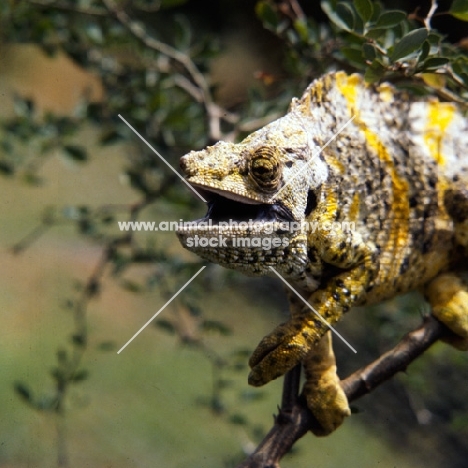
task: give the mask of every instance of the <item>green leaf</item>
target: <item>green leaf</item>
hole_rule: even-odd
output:
[[[382,8],[381,4],[378,2],[373,2],[373,13],[371,18],[371,22],[376,22],[380,16]]]
[[[13,175],[15,171],[14,166],[10,163],[9,162],[0,160],[0,173],[4,175],[9,176]]]
[[[468,73],[461,73],[460,76],[464,83],[467,88],[468,86]]]
[[[229,421],[231,424],[240,425],[246,425],[248,422],[247,418],[243,415],[238,413],[234,414],[233,414],[229,417]]]
[[[279,19],[277,14],[268,1],[261,1],[256,4],[255,11],[257,15],[262,21],[266,27],[275,30],[279,23]]]
[[[430,45],[428,41],[426,40],[423,44],[421,50],[421,52],[418,58],[419,63],[420,62],[423,62],[428,56],[430,52]]]
[[[112,341],[104,341],[100,343],[99,343],[97,347],[98,350],[103,352],[107,352],[112,351],[116,349],[116,343]]]
[[[130,292],[135,293],[141,293],[144,289],[142,285],[137,282],[127,279],[121,280],[121,284],[122,288]]]
[[[33,114],[34,110],[34,103],[32,100],[18,96],[14,96],[14,110],[16,114],[17,115],[23,117],[31,118]]]
[[[28,386],[25,384],[21,382],[16,382],[14,385],[14,390],[17,395],[26,402],[31,403],[33,399],[32,393]]]
[[[160,5],[161,7],[161,9],[167,9],[175,7],[180,6],[186,3],[189,0],[162,0]]]
[[[66,382],[67,378],[66,377],[66,373],[64,369],[56,367],[55,367],[51,369],[50,373],[52,377],[53,377],[55,381],[61,384]]]
[[[364,57],[361,49],[359,49],[351,47],[341,47],[341,52],[349,61],[363,65],[365,65],[365,59]]]
[[[443,36],[440,34],[434,31],[430,31],[427,37],[427,41],[432,45],[437,46],[439,46],[443,40]]]
[[[365,81],[370,84],[374,83],[378,81],[382,78],[386,71],[386,69],[378,60],[374,60],[371,65],[367,68],[364,77],[365,75]]]
[[[404,11],[396,10],[392,10],[388,11],[385,11],[379,18],[376,23],[376,28],[384,28],[386,29],[391,28],[401,23],[407,16]]]
[[[65,349],[59,349],[57,352],[57,359],[60,365],[66,365],[68,361],[67,352]]]
[[[242,400],[247,401],[257,401],[262,400],[266,397],[265,392],[261,391],[257,389],[246,389],[241,392],[240,397]]]
[[[0,141],[0,147],[2,151],[6,154],[12,154],[14,149],[12,143],[9,141],[5,139],[1,140]]]
[[[450,14],[456,18],[463,21],[468,21],[468,0],[454,0],[451,7],[449,11]]]
[[[234,384],[234,380],[230,379],[219,379],[216,381],[219,389],[223,389],[232,388]]]
[[[444,57],[431,57],[431,58],[426,59],[422,66],[423,71],[424,70],[435,70],[445,65],[451,61],[448,58]]]
[[[293,26],[295,30],[298,34],[300,38],[303,42],[307,42],[308,38],[308,33],[307,22],[303,19],[299,19],[294,21]]]
[[[427,37],[428,33],[427,29],[421,28],[412,31],[398,42],[396,44],[390,57],[393,62],[408,56],[420,48],[421,48],[424,42]]]
[[[100,124],[102,120],[103,106],[103,104],[99,103],[88,103],[86,110],[87,116],[92,122]]]
[[[181,16],[175,16],[175,24],[173,28],[173,35],[176,48],[180,51],[184,50],[188,50],[192,41],[192,32],[189,21],[185,17]]]
[[[73,374],[71,380],[74,382],[79,382],[83,381],[87,379],[89,375],[89,372],[85,369],[81,369]]]
[[[84,162],[88,160],[88,156],[86,148],[82,146],[74,145],[64,145],[63,147],[64,153],[65,151],[66,156],[75,161],[82,162]]]
[[[371,19],[374,10],[372,2],[369,0],[354,0],[354,5],[356,10],[362,19],[365,23],[369,21]]]
[[[388,30],[383,28],[371,27],[373,28],[369,28],[365,36],[368,38],[374,39],[376,40],[378,39],[385,34]]]
[[[468,57],[461,56],[459,57],[458,57],[456,62],[452,63],[452,67],[454,72],[458,75],[461,76],[464,74],[468,74]]]
[[[74,345],[79,347],[83,347],[87,344],[87,340],[85,335],[83,334],[74,334],[71,336],[71,340]]]
[[[349,30],[354,30],[356,22],[356,20],[354,11],[349,4],[343,2],[339,2],[337,6],[336,11],[337,14],[346,25]]]
[[[103,132],[101,136],[100,135],[99,143],[104,146],[111,145],[120,142],[124,137],[122,134],[115,130],[110,129],[112,130],[107,130]]]
[[[340,17],[330,3],[330,2],[326,1],[322,1],[321,3],[321,7],[325,14],[327,15],[331,22],[332,22],[340,29],[346,30],[349,31],[350,29],[346,22]]]
[[[88,23],[85,27],[86,34],[90,41],[95,44],[102,45],[103,43],[103,34],[102,30],[100,26],[94,23]]]
[[[21,179],[27,184],[31,185],[36,186],[42,185],[43,181],[43,179],[39,176],[33,172],[29,172],[24,173]]]
[[[173,324],[169,321],[165,319],[159,319],[153,324],[157,327],[170,334],[174,334],[175,333],[175,329]]]
[[[367,43],[362,45],[362,52],[366,60],[370,60],[370,61],[374,60],[377,56],[376,48],[371,44]]]
[[[207,320],[203,321],[202,326],[203,330],[208,331],[215,331],[225,336],[230,335],[232,334],[232,330],[227,326],[221,322],[220,321],[212,320]]]

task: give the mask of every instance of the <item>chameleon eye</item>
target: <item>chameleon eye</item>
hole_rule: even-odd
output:
[[[249,176],[258,188],[265,192],[273,192],[277,189],[281,176],[280,163],[276,149],[271,147],[263,147],[256,150],[251,156],[249,163]]]

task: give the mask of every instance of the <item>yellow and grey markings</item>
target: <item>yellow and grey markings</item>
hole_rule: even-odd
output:
[[[426,103],[427,113],[427,121],[424,136],[424,140],[431,156],[439,165],[444,165],[446,161],[442,152],[443,140],[447,133],[447,130],[454,117],[457,109],[453,103],[444,103],[436,101]]]
[[[359,221],[358,220],[359,213],[361,201],[360,200],[359,194],[356,192],[353,196],[353,198],[349,209],[349,213],[348,218],[349,216],[350,221],[355,222]]]
[[[377,133],[368,128],[361,116],[357,104],[359,91],[365,88],[361,76],[356,74],[348,76],[343,72],[336,73],[336,81],[338,89],[347,101],[348,110],[350,114],[355,116],[354,122],[364,135],[366,141],[370,148],[375,151],[384,168],[391,178],[393,191],[392,218],[398,221],[389,232],[389,237],[386,245],[384,246],[383,251],[391,253],[394,257],[401,253],[405,252],[404,246],[407,245],[409,237],[409,221],[410,217],[409,198],[409,189],[408,182],[398,174],[392,157]],[[400,262],[395,259],[393,267],[386,271],[386,276],[391,277],[395,277],[400,267]]]

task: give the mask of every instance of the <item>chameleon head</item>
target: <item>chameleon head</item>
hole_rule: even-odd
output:
[[[307,239],[304,221],[316,203],[316,192],[326,177],[326,166],[319,157],[312,158],[313,151],[320,149],[309,142],[304,127],[304,123],[292,114],[288,115],[255,132],[238,144],[220,142],[201,151],[192,151],[181,158],[181,167],[188,181],[208,202],[208,211],[204,218],[183,224],[176,232],[183,246],[206,260],[252,275],[262,275],[270,273],[270,265],[286,277],[297,278],[302,275],[307,264]]]

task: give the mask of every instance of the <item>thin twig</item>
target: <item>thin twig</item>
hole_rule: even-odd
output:
[[[438,7],[437,0],[431,0],[431,6],[429,11],[426,16],[424,20],[424,24],[426,28],[426,29],[431,30],[431,25],[430,23]]]
[[[303,11],[297,0],[289,0],[290,5],[291,9],[299,20],[303,20],[307,17],[306,16]]]
[[[52,226],[52,224],[43,222],[37,226],[23,238],[14,244],[11,248],[11,252],[15,255],[22,253],[25,250],[32,244],[45,234]]]
[[[301,367],[302,366],[298,365],[286,374],[284,379],[281,409],[282,412],[290,412],[294,406],[298,401],[300,381],[301,371]]]

